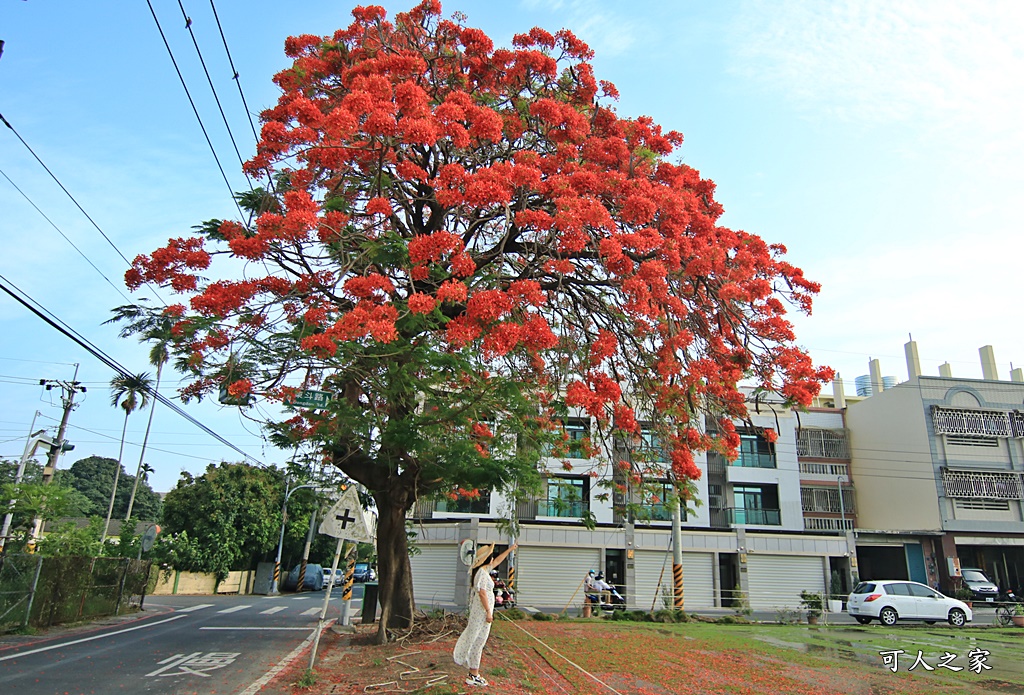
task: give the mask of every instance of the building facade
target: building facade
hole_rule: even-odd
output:
[[[858,503],[857,569],[861,578],[905,578],[927,583],[951,594],[959,585],[956,568],[980,568],[1002,588],[1024,587],[1024,374],[1015,369],[1010,382],[998,379],[991,347],[981,348],[983,379],[956,378],[945,364],[939,376],[922,375],[916,359],[916,344],[907,343],[909,380],[847,407],[846,417],[851,436],[851,462]]]
[[[740,431],[740,454],[731,462],[715,452],[695,459],[702,474],[696,485],[697,504],[689,504],[682,521],[682,561],[684,576],[684,605],[687,610],[732,606],[740,600],[759,610],[797,608],[801,591],[827,592],[833,576],[841,577],[843,589],[848,591],[853,549],[845,529],[853,522],[853,496],[850,490],[842,411],[827,407],[799,415],[775,402],[761,400],[749,406],[749,421]],[[505,546],[510,541],[503,519],[515,518],[520,528],[515,565],[515,581],[521,605],[560,610],[583,602],[582,582],[589,570],[601,570],[626,598],[628,607],[647,610],[671,606],[671,516],[658,495],[646,500],[637,498],[626,482],[610,491],[596,484],[604,478],[617,482],[614,461],[629,448],[622,442],[614,442],[596,458],[582,458],[582,450],[571,447],[569,457],[542,461],[550,473],[539,497],[515,505],[502,494],[483,491],[478,499],[420,500],[411,514],[418,553],[412,557],[415,595],[419,605],[465,605],[470,574],[458,559],[457,545],[466,539]],[[584,439],[591,432],[592,422],[577,411],[564,422],[570,442]],[[659,451],[658,443],[645,432],[640,444]],[[779,434],[773,443],[765,434],[767,428]],[[628,502],[639,503],[639,514]],[[591,518],[589,528],[580,519]],[[844,507],[838,502],[842,488]]]

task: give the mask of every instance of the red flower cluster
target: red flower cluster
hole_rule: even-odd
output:
[[[299,35],[285,42],[292,64],[274,78],[282,92],[276,104],[261,114],[264,123],[256,155],[244,168],[256,176],[271,172],[288,183],[251,225],[225,221],[211,239],[223,239],[230,252],[266,277],[200,280],[212,261],[202,239],[174,239],[150,256],[138,256],[125,278],[132,290],[149,281],[192,294],[189,309],[174,308],[176,338],[200,375],[240,345],[261,346],[291,325],[304,361],[265,351],[275,374],[299,369],[328,373],[338,368],[339,345],[346,357],[375,343],[390,343],[390,350],[436,345],[439,365],[452,350],[509,380],[538,401],[564,400],[627,433],[638,430],[634,399],[674,423],[671,460],[677,476],[695,477],[692,451],[739,445],[735,430],[723,425],[719,442],[688,429],[702,407],[735,418],[746,415],[738,383],[746,375],[794,403],[808,404],[830,374],[796,346],[784,302],[808,312],[819,286],[782,259],[786,249],[721,225],[714,184],[690,166],[669,161],[683,137],[646,117],[623,119],[603,102],[618,95],[613,85],[594,79],[590,49],[569,31],[517,34],[511,48],[497,48],[482,31],[442,17],[439,2],[426,0],[389,20],[381,7],[356,7],[351,25],[328,36]],[[630,379],[627,396],[611,374]]]

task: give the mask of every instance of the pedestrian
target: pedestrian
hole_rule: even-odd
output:
[[[479,673],[481,655],[488,638],[493,619],[494,599],[494,585],[489,572],[502,563],[505,559],[518,545],[514,544],[496,557],[492,559],[494,544],[478,547],[473,567],[475,573],[472,584],[472,591],[469,598],[469,617],[467,626],[457,641],[454,651],[454,660],[456,664],[467,667],[470,674],[465,681],[468,686],[485,686],[489,684]]]

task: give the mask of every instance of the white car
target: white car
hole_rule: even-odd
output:
[[[848,597],[848,613],[863,625],[877,618],[883,625],[892,626],[899,620],[922,620],[930,625],[940,621],[947,621],[954,626],[961,627],[973,620],[973,612],[964,602],[948,597],[921,583],[902,580],[873,580],[860,582]]]

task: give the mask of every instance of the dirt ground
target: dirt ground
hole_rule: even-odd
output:
[[[839,694],[870,695],[1023,693],[1008,684],[972,678],[973,674],[891,673],[878,663],[837,654],[799,654],[751,639],[747,628],[723,625],[675,625],[572,620],[511,622],[498,615],[480,667],[490,684],[486,689],[464,685],[466,671],[451,660],[454,644],[465,623],[461,616],[449,615],[420,621],[412,632],[385,646],[373,645],[375,626],[357,626],[353,635],[325,631],[316,668],[316,683],[304,687],[300,683],[308,663],[308,651],[260,692],[272,695],[395,693],[438,695],[491,692],[506,695],[692,695],[731,694],[816,695]]]

